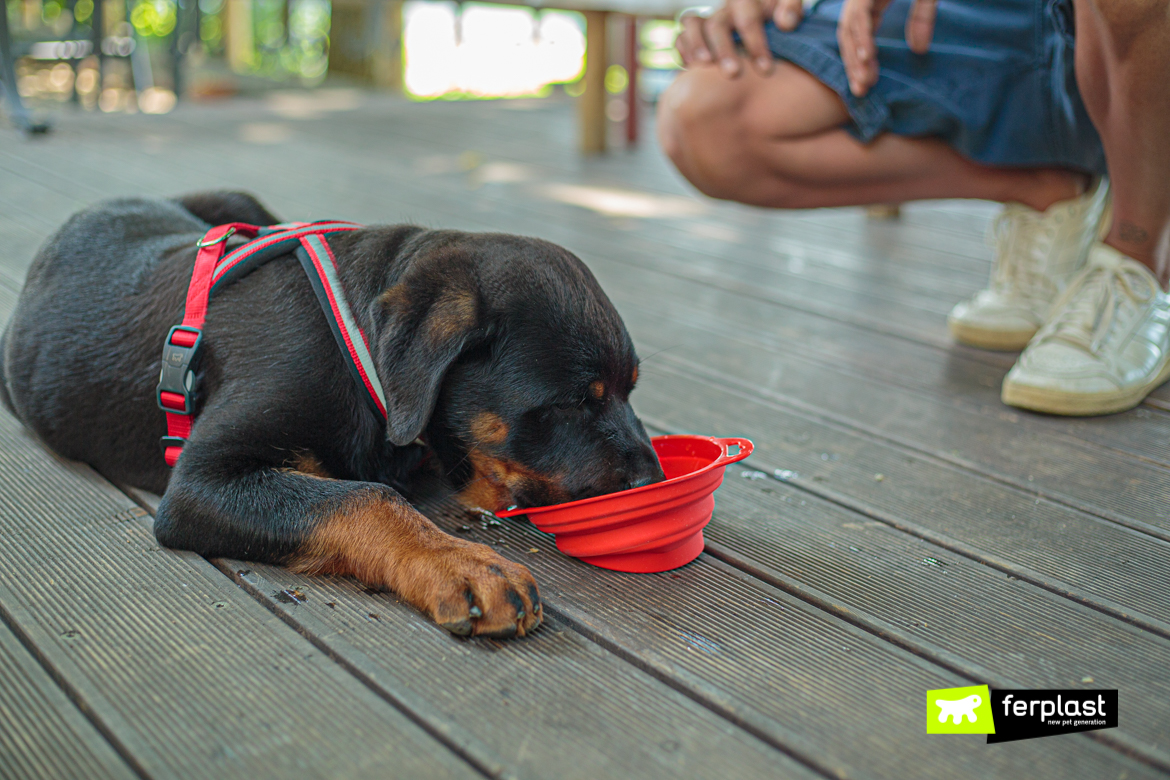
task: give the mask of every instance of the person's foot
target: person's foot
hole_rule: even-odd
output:
[[[1109,198],[1107,181],[1101,178],[1081,196],[1055,203],[1042,213],[1020,203],[1007,203],[988,233],[996,248],[990,286],[972,298],[956,305],[948,315],[948,326],[955,339],[966,344],[987,349],[1006,350],[1022,349],[1047,319],[1053,303],[1068,283],[1083,267],[1089,248],[1096,239]]]
[[[1003,381],[1002,399],[1005,404],[1047,413],[1067,415],[1091,415],[1113,413],[1134,407],[1170,376],[1170,298],[1147,267],[1106,245],[1097,242],[1091,249],[1087,265],[1054,306],[1050,321],[1037,333]]]

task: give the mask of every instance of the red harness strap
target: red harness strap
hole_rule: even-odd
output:
[[[231,236],[238,233],[253,237],[260,231],[257,226],[240,223],[232,223],[215,227],[208,231],[197,245],[199,249],[187,295],[184,318],[181,324],[171,328],[164,343],[162,366],[157,393],[159,405],[166,414],[168,434],[161,442],[164,457],[168,465],[173,467],[191,430],[193,414],[193,400],[192,395],[195,365],[199,356],[202,339],[201,329],[206,316],[213,274]]]
[[[269,227],[235,223],[213,227],[198,243],[199,249],[187,294],[184,318],[181,324],[171,328],[164,343],[157,401],[166,415],[168,435],[160,442],[168,466],[174,467],[193,428],[195,378],[202,345],[202,328],[212,294],[267,261],[294,251],[310,281],[349,368],[375,413],[385,418],[385,399],[364,334],[345,298],[333,256],[325,240],[327,234],[359,229],[361,225],[345,222],[322,222],[318,223],[291,223]],[[224,257],[227,240],[237,234],[255,238]]]

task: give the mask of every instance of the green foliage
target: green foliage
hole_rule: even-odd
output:
[[[174,30],[177,19],[177,4],[172,0],[140,0],[134,6],[130,14],[130,21],[139,35],[145,37],[165,38]]]

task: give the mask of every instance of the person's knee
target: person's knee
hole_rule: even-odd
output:
[[[1170,28],[1170,0],[1083,0],[1094,6],[1099,17],[1119,54],[1124,54],[1133,40],[1144,33],[1151,32],[1164,36]]]
[[[665,151],[676,164],[684,158],[712,150],[710,142],[714,137],[733,132],[742,103],[737,82],[727,79],[714,67],[696,67],[681,73],[661,97],[658,112],[658,123],[660,140]]]
[[[697,67],[682,73],[662,96],[658,111],[658,134],[662,148],[681,173],[704,194],[725,199],[738,199],[746,169],[743,158],[750,143],[745,136],[744,108],[747,98],[744,80],[730,80],[714,67]]]

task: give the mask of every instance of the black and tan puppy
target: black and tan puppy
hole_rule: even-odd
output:
[[[304,273],[292,255],[271,261],[216,294],[206,319],[194,428],[175,469],[166,468],[158,446],[167,426],[155,399],[163,337],[181,318],[199,239],[209,226],[235,221],[268,225],[279,221],[248,195],[210,192],[174,200],[119,200],[76,214],[38,253],[0,348],[0,396],[6,406],[60,455],[89,463],[110,480],[163,493],[154,529],[161,544],[216,556],[282,563],[304,572],[348,575],[391,589],[454,633],[498,636],[525,635],[542,621],[538,590],[530,572],[486,547],[444,534],[392,489],[418,461],[424,438],[467,504],[493,510],[514,504],[532,506],[601,494],[661,479],[662,474],[643,427],[627,401],[637,379],[637,358],[622,321],[588,269],[572,253],[547,242],[508,235],[428,230],[412,226],[372,227],[329,237],[345,291],[367,339],[386,395],[387,423],[368,406],[350,374]]]

